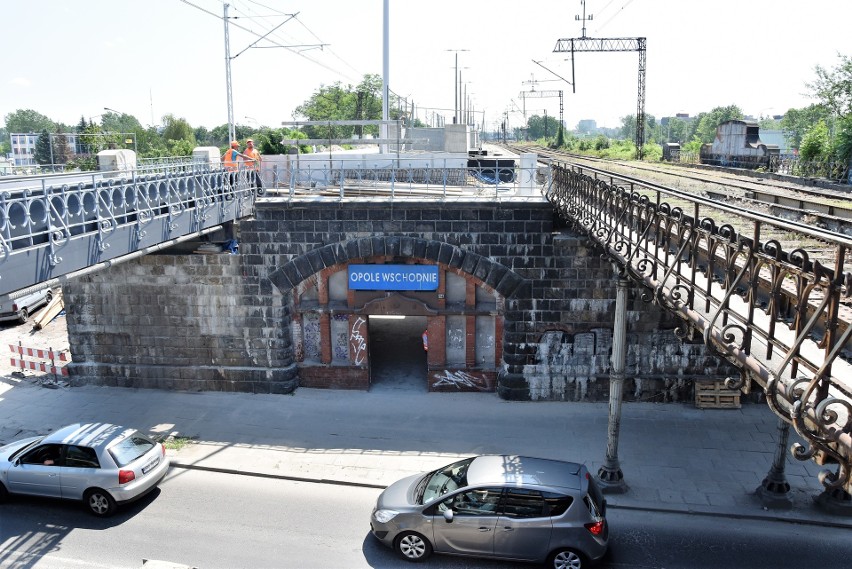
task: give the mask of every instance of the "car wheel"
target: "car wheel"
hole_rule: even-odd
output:
[[[18,313],[18,319],[21,324],[25,323],[27,322],[29,318],[29,314],[27,308],[21,308]]]
[[[8,497],[8,492],[4,485],[0,481],[0,503],[3,503],[7,501]]]
[[[428,540],[421,535],[413,532],[405,532],[398,537],[396,541],[396,550],[406,561],[419,562],[425,560],[432,554],[432,547]]]
[[[568,548],[559,550],[552,554],[550,562],[548,566],[553,569],[580,569],[587,566],[584,562],[583,557],[577,552]]]
[[[91,513],[100,517],[107,517],[113,514],[116,509],[116,505],[115,501],[109,493],[100,489],[93,489],[86,492],[84,499],[86,506]]]

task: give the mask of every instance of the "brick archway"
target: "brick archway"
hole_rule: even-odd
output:
[[[507,345],[507,339],[515,338],[516,323],[522,321],[523,313],[513,308],[519,299],[526,299],[530,289],[525,279],[506,266],[489,258],[447,243],[413,237],[375,236],[354,239],[326,245],[294,258],[271,272],[268,278],[284,294],[299,302],[298,296],[306,289],[303,283],[320,280],[338,272],[351,263],[391,259],[412,261],[438,265],[450,277],[455,278],[450,272],[493,293],[501,301],[497,312],[491,311],[492,322],[487,323],[490,347],[495,353],[482,358],[477,352],[480,347],[480,326],[488,317],[472,308],[468,297],[465,306],[472,311],[455,315],[464,321],[462,333],[466,336],[464,364],[451,365],[442,349],[429,354],[430,371],[435,377],[434,385],[458,389],[482,390],[482,385],[488,383],[490,389],[500,391],[501,382],[508,377],[520,377],[525,357],[518,360],[519,346]],[[367,341],[365,322],[357,316],[369,314],[371,310],[365,305],[350,312],[329,309],[327,296],[318,302],[327,304],[314,311],[310,325],[302,320],[303,314],[297,310],[285,325],[293,331],[298,361],[306,355],[299,350],[307,330],[322,336],[319,342],[305,343],[309,354],[316,356],[318,344],[320,364],[301,367],[302,385],[362,388],[369,383],[369,372],[364,367],[333,365],[332,349],[340,353],[340,346],[331,346],[327,339],[340,337],[344,319],[348,317],[349,334],[363,342]],[[448,331],[446,317],[437,313],[430,321],[430,338],[443,338]],[[482,373],[473,372],[478,356],[490,370]],[[317,379],[319,374],[331,379]],[[349,345],[350,354],[357,348]],[[477,376],[481,384],[476,385]]]
[[[512,298],[519,294],[525,283],[525,279],[504,265],[483,256],[444,242],[411,237],[376,236],[349,240],[323,246],[295,258],[270,273],[268,279],[283,293],[288,293],[300,283],[318,272],[336,265],[345,265],[351,261],[374,257],[407,257],[435,262],[460,271],[476,278],[507,299]]]

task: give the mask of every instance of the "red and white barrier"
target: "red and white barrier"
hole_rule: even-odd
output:
[[[68,370],[64,367],[56,367],[44,362],[36,362],[24,360],[19,360],[15,358],[10,358],[10,362],[12,366],[22,369],[26,369],[59,375],[68,376]]]
[[[56,375],[69,376],[68,370],[63,365],[57,366],[55,362],[70,362],[70,355],[65,351],[55,351],[51,348],[45,349],[23,347],[20,343],[17,346],[13,345],[9,345],[11,352],[19,357],[10,358],[11,366],[22,370],[27,369],[49,373]],[[26,357],[49,361],[34,361],[23,359]]]
[[[57,360],[65,362],[70,361],[70,358],[67,352],[55,352],[51,349],[46,350],[42,349],[28,348],[21,346],[9,345],[11,352],[18,354],[23,357],[31,357],[53,361]]]

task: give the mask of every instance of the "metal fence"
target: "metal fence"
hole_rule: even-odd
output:
[[[159,165],[126,173],[100,173],[0,182],[0,293],[26,294],[32,286],[49,286],[58,277],[120,257],[202,232],[251,213],[258,190],[253,172],[244,169],[232,172],[225,171],[217,164],[212,168],[207,163],[194,163],[161,173]]]
[[[546,182],[549,170],[545,168],[540,171],[535,164],[522,168],[515,165],[486,165],[468,166],[466,159],[452,163],[423,160],[387,160],[375,164],[360,158],[349,160],[342,159],[316,160],[292,160],[287,163],[264,166],[263,175],[264,182],[272,197],[285,197],[292,199],[309,196],[360,197],[385,197],[391,199],[405,197],[421,197],[428,196],[445,198],[460,195],[486,197],[490,198],[536,191]]]
[[[709,348],[741,368],[742,376],[728,385],[749,391],[754,381],[764,389],[772,410],[793,426],[811,446],[795,450],[798,458],[838,464],[837,471],[823,473],[822,480],[826,487],[852,489],[852,342],[852,259],[852,240],[844,236],[733,207],[679,191],[617,178],[595,169],[555,164],[553,183],[545,195],[562,217],[602,246],[624,274],[648,290],[643,296],[684,319],[683,335],[700,335]],[[814,260],[816,249],[821,250],[832,262]]]

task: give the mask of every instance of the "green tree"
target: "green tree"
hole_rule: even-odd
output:
[[[6,129],[11,133],[19,133],[40,132],[44,131],[53,132],[56,128],[56,123],[48,117],[30,109],[19,109],[5,116]]]
[[[541,116],[536,114],[530,117],[527,123],[528,135],[532,140],[543,138],[556,137],[560,126],[558,120],[551,116]]]
[[[837,130],[837,134],[834,141],[832,149],[832,153],[835,159],[846,162],[852,159],[852,115],[848,115],[838,120]]]
[[[817,160],[825,158],[828,153],[829,147],[829,135],[828,128],[825,122],[821,120],[804,134],[800,148],[800,158],[807,161]]]
[[[195,146],[196,142],[193,128],[189,124],[184,118],[178,118],[171,114],[168,114],[162,117],[162,122],[164,126],[162,137],[167,145],[172,141],[186,141]]]
[[[726,107],[717,107],[712,110],[701,118],[697,127],[695,134],[702,143],[711,143],[714,139],[716,135],[718,125],[724,122],[731,120],[743,119],[744,115],[740,108],[735,105],[731,105]]]
[[[196,141],[199,146],[210,146],[211,142],[210,138],[211,136],[210,132],[203,126],[199,126],[194,129],[194,134]]]
[[[780,126],[785,136],[793,148],[799,148],[806,132],[821,120],[826,122],[830,121],[831,114],[829,108],[821,104],[813,104],[808,107],[801,109],[789,109],[784,115],[780,122]]]
[[[664,140],[667,142],[675,142],[683,144],[689,137],[689,123],[680,118],[674,117],[670,117],[665,128],[665,135]]]
[[[382,80],[380,76],[367,74],[355,88],[350,85],[344,86],[339,81],[330,86],[322,86],[304,103],[296,108],[294,115],[311,120],[380,120],[382,116],[382,103],[381,98]],[[307,126],[303,128],[309,138],[349,138],[354,134],[378,134],[379,130],[376,125],[362,127],[346,126]],[[389,119],[399,119],[404,112],[400,107],[398,98],[394,97],[389,103]]]
[[[37,139],[34,154],[34,158],[37,163],[43,165],[51,164],[51,148],[50,135],[46,129],[41,131],[41,133]]]
[[[838,117],[842,117],[852,114],[852,61],[850,57],[838,54],[840,61],[831,71],[817,65],[815,71],[817,77],[815,81],[806,85],[814,95]]]

